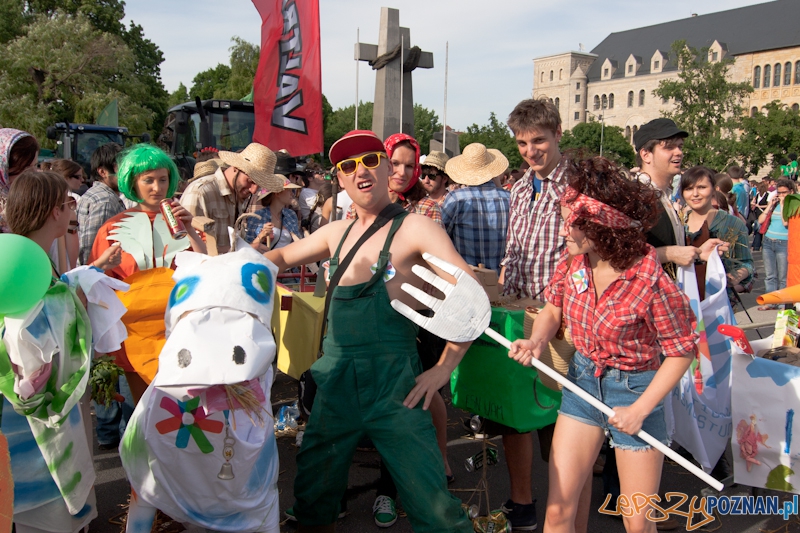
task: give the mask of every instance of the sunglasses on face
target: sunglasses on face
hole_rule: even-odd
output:
[[[422,175],[422,179],[436,180],[437,178],[441,177],[441,174],[437,173],[427,173]]]
[[[365,154],[359,157],[352,158],[341,161],[335,166],[346,176],[353,175],[356,171],[359,163],[363,165],[366,169],[373,169],[379,166],[381,157],[386,157],[386,154],[378,152],[374,152]]]
[[[78,174],[76,174],[69,177],[72,179],[82,180],[83,179],[82,175]]]

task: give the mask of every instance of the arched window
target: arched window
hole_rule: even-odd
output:
[[[613,93],[609,95],[609,109],[613,109],[614,107],[614,95]]]
[[[630,126],[626,126],[625,130],[625,134],[626,140],[630,140],[631,136],[631,130]]]
[[[634,125],[632,129],[632,135],[631,139],[633,140],[633,138],[637,132],[639,127]]]
[[[792,76],[791,77],[792,71],[792,66],[791,62],[786,62],[784,66],[784,80],[783,84],[787,86],[791,84]]]
[[[629,91],[628,95],[627,106],[629,107],[633,107],[634,99],[634,95],[633,91]]]
[[[795,74],[794,83],[796,84],[800,84],[800,61],[795,62]]]
[[[602,109],[607,109],[608,107],[608,98],[606,94],[602,95]]]
[[[774,75],[773,86],[777,87],[780,86],[781,82],[781,64],[777,62],[774,66]]]
[[[557,109],[560,109],[560,99],[558,97],[554,99],[554,104]]]
[[[644,106],[645,102],[645,90],[640,90],[639,95],[639,100],[638,105],[640,106]]]
[[[544,78],[545,74],[544,72],[541,72],[540,77],[540,82],[542,83],[544,82]]]
[[[791,109],[795,112],[796,112],[800,111],[800,105],[796,103],[792,105]]]
[[[761,80],[761,67],[757,65],[754,69],[753,80],[753,87],[756,89],[760,88]]]
[[[595,95],[594,98],[594,109],[597,110],[600,108],[600,99],[599,95]]]
[[[770,87],[771,77],[771,66],[766,64],[764,68],[763,87],[766,88]]]
[[[553,81],[554,79],[554,72],[555,71],[551,70],[549,75],[550,81]]]
[[[563,78],[563,69],[560,69],[559,72],[559,80],[562,80]]]
[[[754,106],[754,107],[751,108],[750,115],[751,117],[755,117],[755,116],[758,112],[758,108]]]

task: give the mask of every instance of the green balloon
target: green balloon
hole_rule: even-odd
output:
[[[14,234],[0,234],[0,315],[12,315],[27,311],[42,299],[49,287],[51,279],[51,263],[45,251],[35,242],[25,237]]]

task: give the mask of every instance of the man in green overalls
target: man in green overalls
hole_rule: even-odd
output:
[[[402,212],[364,241],[344,268],[332,293],[322,357],[310,368],[318,389],[297,462],[294,513],[299,523],[298,532],[333,532],[342,496],[347,487],[349,467],[358,441],[364,436],[371,438],[396,483],[414,532],[467,533],[473,530],[459,500],[447,491],[445,471],[428,407],[434,392],[449,382],[450,377],[470,343],[448,343],[437,365],[422,374],[415,340],[418,327],[391,308],[390,300],[397,299],[419,309],[419,304],[399,288],[405,282],[421,287],[421,280],[410,271],[415,263],[431,268],[421,258],[426,251],[473,274],[441,227],[427,217]],[[336,166],[339,182],[353,200],[358,219],[330,222],[305,239],[265,254],[281,270],[331,257],[331,276],[335,277],[337,268],[378,218],[385,217],[390,203],[388,184],[391,166],[380,139],[372,131],[352,131],[332,145],[329,156]],[[434,268],[438,275],[454,283],[450,276]]]

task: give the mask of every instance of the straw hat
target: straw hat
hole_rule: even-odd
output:
[[[219,151],[219,158],[225,163],[236,168],[241,170],[248,175],[253,182],[261,188],[264,188],[269,190],[282,185],[282,181],[278,181],[274,174],[274,170],[277,158],[275,154],[267,147],[257,143],[252,143],[239,153],[224,151]]]
[[[301,186],[291,182],[287,177],[281,174],[273,174],[274,178],[269,187],[260,188],[257,198],[258,200],[265,198],[271,194],[283,192],[286,189],[302,189]]]
[[[483,184],[500,175],[508,168],[508,160],[499,150],[486,148],[483,144],[474,143],[466,146],[461,155],[449,159],[445,166],[445,171],[452,181],[464,185],[475,186]]]
[[[449,157],[445,153],[438,151],[433,151],[427,155],[424,160],[421,164],[423,166],[430,166],[434,167],[443,172],[445,172],[445,168],[447,161],[448,163]]]
[[[193,175],[192,179],[189,181],[193,181],[198,178],[209,175],[214,174],[221,165],[222,161],[216,158],[215,158],[199,162],[195,164]]]

